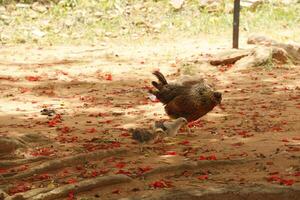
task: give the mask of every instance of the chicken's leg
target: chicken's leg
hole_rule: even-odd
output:
[[[187,123],[185,126],[186,131],[187,131],[189,136],[191,136],[191,134],[192,136],[191,131]]]

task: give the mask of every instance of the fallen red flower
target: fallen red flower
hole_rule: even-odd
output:
[[[113,81],[112,80],[112,75],[110,74],[105,74],[105,80]]]
[[[100,174],[96,171],[92,171],[91,174],[92,177],[96,177]]]
[[[190,128],[195,127],[199,127],[199,128],[203,127],[203,123],[199,120],[197,121],[195,121],[188,123],[188,127]]]
[[[116,174],[123,174],[128,176],[131,175],[131,172],[127,171],[120,169],[122,170],[117,171]]]
[[[286,186],[290,186],[294,184],[295,182],[295,180],[291,179],[281,179],[280,184],[282,184]]]
[[[52,119],[52,121],[51,119],[48,123],[49,127],[55,127],[56,126],[58,122],[57,121]]]
[[[166,152],[166,155],[176,155],[178,154],[174,151],[170,151]]]
[[[30,91],[30,89],[28,88],[24,88],[22,87],[19,89],[21,93],[25,93]]]
[[[54,150],[49,148],[40,148],[38,149],[35,150],[37,151],[31,152],[32,157],[33,156],[49,156],[54,154]]]
[[[75,198],[74,191],[70,191],[68,194],[68,196],[67,200],[74,200]]]
[[[63,127],[59,130],[63,133],[67,133],[71,132],[71,129],[69,127],[65,126]]]
[[[156,181],[152,183],[150,183],[150,187],[157,188],[168,188],[173,187],[173,186],[170,181],[166,181],[162,179],[163,180]]]
[[[77,182],[77,180],[73,178],[71,178],[67,180],[68,185],[69,184],[73,184]]]
[[[28,169],[28,165],[23,165],[18,168],[17,167],[17,171],[24,171]]]
[[[148,171],[152,170],[152,167],[148,166],[144,167],[140,167],[138,168],[141,173],[144,173]]]
[[[123,168],[126,166],[126,163],[122,162],[120,162],[116,164],[115,167],[118,168],[122,169]]]
[[[0,169],[0,174],[8,172],[7,171],[7,169],[1,168]]]
[[[233,143],[232,146],[239,147],[245,144],[242,142],[236,142],[238,143]]]
[[[58,114],[54,116],[55,117],[51,119],[48,123],[49,126],[52,127],[56,126],[56,125],[62,121],[61,115],[59,114]]]
[[[111,192],[114,194],[120,194],[120,190],[118,189],[116,189]]]
[[[180,142],[177,144],[185,145],[189,145],[191,143],[187,140],[185,140]]]
[[[269,177],[267,177],[267,181],[270,182],[275,182],[273,181],[277,182],[281,180],[282,179],[278,176],[276,175],[272,175]]]
[[[273,176],[267,177],[267,181],[271,182],[275,182],[281,184],[281,185],[290,186],[294,184],[295,182],[295,180],[291,179],[284,179],[276,175],[271,175]]]
[[[26,76],[26,78],[25,76],[26,80],[31,81],[39,81],[40,79],[40,77],[38,76]]]
[[[50,179],[50,175],[48,174],[42,174],[37,177],[39,180],[45,180]]]
[[[123,133],[119,136],[125,137],[129,137],[131,135],[128,133]]]
[[[297,172],[293,175],[297,177],[300,176],[300,171],[298,172]]]
[[[208,179],[208,175],[201,175],[197,177],[199,180],[207,180]]]
[[[244,138],[251,137],[255,135],[251,134],[247,131],[241,131],[237,133],[242,136]]]
[[[13,187],[8,190],[8,193],[11,195],[22,192],[25,192],[31,189],[31,185],[28,183],[21,183],[17,184],[17,185]]]
[[[97,132],[96,128],[89,128],[89,130],[88,128],[86,132],[89,133],[93,133]]]
[[[212,156],[201,156],[200,155],[199,160],[217,160],[216,156],[214,155],[210,155]]]

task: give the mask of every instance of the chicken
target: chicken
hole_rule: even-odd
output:
[[[129,129],[129,132],[133,133],[132,134],[132,139],[137,141],[141,145],[139,150],[143,151],[143,144],[152,142],[156,139],[160,138],[169,137],[175,136],[180,128],[187,123],[186,119],[182,118],[179,118],[172,122],[163,122],[159,121],[154,123],[153,128],[152,130],[146,129],[145,128]]]
[[[154,126],[154,130],[156,130],[160,129],[165,132],[165,137],[172,137],[177,135],[178,131],[182,126],[187,124],[187,120],[184,118],[181,117],[171,122],[167,122],[159,121],[155,122]]]
[[[159,101],[164,104],[165,110],[169,117],[176,119],[180,117],[185,118],[188,122],[192,122],[197,120],[209,112],[217,105],[221,103],[222,97],[222,93],[213,90],[212,87],[205,83],[203,79],[197,80],[188,80],[181,83],[168,83],[163,74],[158,71],[152,73],[158,78],[158,82],[153,81],[152,84],[157,90],[150,90],[149,92],[156,96]]]
[[[156,131],[148,130],[150,129],[141,128],[137,128],[135,129],[129,129],[129,133],[130,131],[132,134],[132,138],[140,143],[148,143],[158,138],[159,136],[164,134],[164,132],[160,130]]]
[[[163,137],[165,134],[165,132],[161,129],[154,130],[150,130],[145,128],[138,128],[134,129],[129,129],[129,131],[132,135],[132,139],[136,141],[140,144],[140,150],[142,153],[143,149],[143,145],[147,143],[149,143],[159,138],[159,137]]]

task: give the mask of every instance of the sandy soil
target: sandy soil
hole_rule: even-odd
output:
[[[203,189],[228,186],[237,187],[282,185],[296,188],[300,187],[300,73],[299,66],[278,66],[270,71],[261,68],[249,69],[241,71],[215,67],[201,62],[196,63],[190,62],[196,59],[206,57],[199,54],[217,51],[218,44],[205,44],[200,39],[175,42],[148,42],[134,45],[130,44],[104,43],[100,46],[64,47],[53,47],[41,48],[26,46],[0,48],[0,87],[1,91],[0,108],[0,133],[2,137],[6,136],[19,138],[29,134],[41,136],[25,140],[25,148],[20,148],[12,154],[3,154],[0,163],[0,175],[23,173],[44,162],[82,153],[112,149],[125,149],[126,153],[97,160],[97,159],[24,178],[0,179],[1,188],[12,194],[36,188],[56,187],[99,176],[123,174],[133,177],[133,180],[129,183],[98,188],[85,193],[75,194],[75,198],[100,199],[116,199],[132,196],[146,196],[156,192],[183,188],[196,189]],[[144,153],[139,153],[139,146],[133,142],[127,130],[131,127],[149,127],[154,120],[168,119],[161,104],[149,100],[147,90],[154,78],[150,73],[158,67],[171,80],[177,80],[182,74],[181,66],[188,62],[192,64],[193,71],[196,76],[205,77],[209,82],[213,82],[218,90],[223,92],[223,103],[201,119],[192,129],[194,136],[189,136],[183,131],[175,138],[155,144]],[[191,169],[181,166],[182,163],[201,162],[201,159],[215,159],[209,165]],[[41,161],[31,162],[19,165],[5,166],[8,161],[19,159],[34,159],[38,157],[46,157]],[[176,165],[180,166],[174,170],[167,170],[141,178],[136,176],[158,168]],[[43,108],[52,109],[61,117],[40,115]],[[228,163],[216,162],[229,159]],[[74,199],[71,192],[68,199]],[[223,47],[230,44],[223,43]]]

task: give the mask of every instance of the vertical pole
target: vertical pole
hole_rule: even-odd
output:
[[[234,5],[233,22],[233,48],[238,48],[239,44],[239,23],[240,7],[240,0],[234,0]]]

